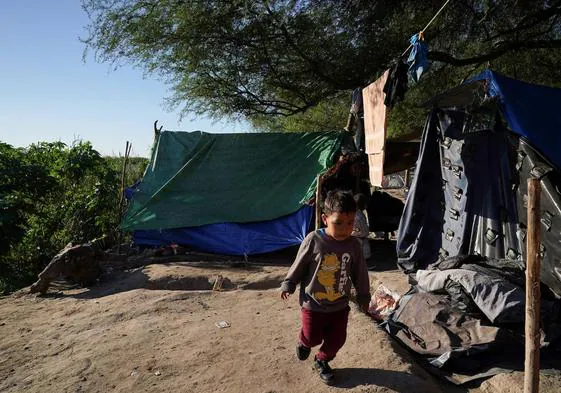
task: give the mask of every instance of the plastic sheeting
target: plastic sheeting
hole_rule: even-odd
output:
[[[527,221],[526,209],[527,183],[526,179],[532,176],[540,179],[542,189],[540,201],[541,229],[540,253],[541,259],[541,281],[554,291],[557,296],[561,298],[561,172],[554,170],[527,142],[520,140],[516,161],[516,170],[518,174],[518,180],[513,186],[516,190],[518,210],[525,213],[520,215],[516,233],[519,243],[525,244]],[[523,246],[520,258],[526,260],[526,250]]]
[[[561,89],[532,84],[512,79],[492,71],[486,70],[471,80],[486,80],[490,96],[499,98],[501,111],[511,130],[515,133],[527,139],[533,147],[539,151],[559,169],[561,169],[561,117],[558,112],[561,101]]]
[[[435,261],[460,254],[476,254],[495,259],[506,259],[514,267],[523,267],[525,259],[526,182],[529,177],[541,178],[542,188],[542,260],[541,279],[557,296],[561,296],[561,220],[561,183],[559,174],[528,144],[504,128],[492,107],[487,106],[479,109],[437,108],[432,111],[426,126],[416,172],[400,223],[397,245],[398,264],[403,271],[410,272],[425,268]]]
[[[264,253],[300,244],[306,235],[313,215],[314,207],[304,206],[295,213],[274,220],[262,222],[240,224],[236,223],[227,223],[211,224],[203,226],[164,230],[138,230],[133,232],[133,238],[136,244],[142,245],[161,246],[173,243],[188,245],[202,251],[230,255],[246,255]]]
[[[415,171],[415,175],[411,184],[402,216],[399,225],[397,241],[397,248],[398,266],[407,273],[426,268],[431,263],[437,260],[441,243],[441,236],[443,217],[444,196],[442,190],[442,179],[440,173],[440,158],[438,146],[439,132],[437,124],[438,120],[437,112],[433,110],[427,119],[421,142],[421,148]]]
[[[524,306],[525,294],[523,289],[509,282],[499,275],[476,265],[466,264],[461,269],[433,270],[418,270],[416,274],[417,286],[425,292],[443,292],[450,281],[459,284],[465,292],[492,323],[524,323]]]
[[[159,134],[148,169],[139,187],[134,193],[131,203],[121,224],[121,228],[127,230],[143,230],[183,228],[222,223],[245,223],[271,220],[294,213],[301,208],[303,203],[314,195],[316,176],[331,165],[335,154],[340,148],[343,134],[339,132],[302,133],[211,134],[200,132],[173,132],[165,131]]]

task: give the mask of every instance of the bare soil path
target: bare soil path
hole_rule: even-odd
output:
[[[45,296],[31,296],[22,292],[0,299],[0,392],[252,392],[266,393],[285,392],[520,392],[520,373],[497,376],[472,389],[456,387],[436,380],[418,365],[410,354],[397,344],[370,319],[353,308],[350,317],[347,343],[332,364],[337,371],[337,386],[324,386],[311,368],[311,360],[300,362],[295,358],[294,350],[299,324],[299,308],[295,295],[286,303],[279,299],[278,285],[288,270],[289,260],[285,266],[249,266],[234,268],[211,262],[197,264],[182,262],[150,265],[115,274],[93,289],[54,289]],[[396,291],[405,291],[408,287],[404,276],[379,258],[378,271],[372,273],[372,288],[381,282]],[[542,392],[560,392],[561,381],[554,377],[542,377]],[[212,285],[220,274],[224,279],[222,292],[211,291]],[[231,327],[219,328],[215,323],[227,320]]]

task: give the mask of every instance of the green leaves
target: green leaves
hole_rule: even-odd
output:
[[[30,283],[57,252],[70,242],[83,243],[107,233],[118,225],[119,218],[117,214],[122,158],[104,158],[87,142],[76,142],[71,147],[59,142],[40,142],[22,150],[0,142],[0,278],[0,291],[9,291]],[[136,180],[141,176],[146,159],[133,158]]]
[[[167,82],[173,91],[167,102],[171,107],[219,118],[226,116],[244,118],[261,128],[278,129],[321,130],[308,128],[313,123],[323,127],[330,122],[328,113],[322,121],[309,121],[321,114],[320,104],[333,107],[335,101],[340,102],[336,114],[348,109],[349,104],[339,99],[357,87],[363,87],[376,79],[408,46],[410,37],[422,29],[442,5],[443,1],[397,0],[393,1],[371,0],[336,1],[332,0],[277,0],[257,1],[235,0],[222,1],[214,0],[81,0],[90,17],[87,37],[83,40],[87,49],[94,52],[97,60],[110,62],[115,65],[129,63]],[[558,84],[561,79],[561,68],[557,67],[561,44],[561,1],[523,2],[516,0],[469,0],[451,2],[424,34],[431,48],[429,56],[435,63],[423,79],[432,81],[414,86],[409,99],[394,111],[392,133],[406,133],[423,125],[422,111],[413,107],[436,93],[454,85],[484,67],[489,60],[494,70],[535,83]],[[338,128],[346,125],[343,119]]]

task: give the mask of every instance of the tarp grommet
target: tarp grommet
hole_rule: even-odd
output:
[[[512,248],[509,248],[506,254],[507,259],[512,260],[517,260],[519,259],[520,253]]]
[[[449,149],[452,143],[452,139],[449,137],[445,137],[441,143],[444,148]]]
[[[450,217],[453,220],[458,220],[460,215],[460,212],[458,210],[454,209],[449,209]]]
[[[546,175],[553,170],[551,167],[544,165],[535,165],[530,171],[530,175],[536,179],[540,179]]]
[[[456,165],[452,165],[451,168],[453,174],[459,178],[461,178],[461,173],[463,169],[461,166]]]
[[[463,189],[459,187],[455,187],[454,193],[454,197],[458,200],[460,200],[463,194]]]
[[[527,155],[526,153],[522,151],[518,151],[517,156],[517,161],[516,166],[515,166],[517,171],[520,171],[524,163],[524,161]]]
[[[485,233],[485,238],[486,242],[490,245],[493,245],[498,238],[499,236],[499,232],[496,231],[489,227]]]
[[[546,211],[544,211],[540,221],[545,227],[547,231],[550,231],[552,226],[552,220],[553,216],[550,212]]]

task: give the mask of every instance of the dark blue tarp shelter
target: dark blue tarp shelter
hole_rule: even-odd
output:
[[[541,279],[557,296],[561,296],[561,169],[561,90],[517,81],[487,70],[469,82],[433,98],[426,104],[430,109],[423,135],[415,176],[410,189],[399,227],[397,243],[398,264],[405,272],[414,272],[438,261],[459,255],[476,255],[508,261],[512,267],[524,269],[525,257],[527,178],[540,178],[543,191],[541,195],[542,241],[540,248],[542,256]]]
[[[231,255],[249,255],[269,252],[295,245],[300,244],[307,233],[314,211],[312,206],[304,206],[295,213],[269,221],[249,223],[225,223],[211,224],[195,227],[188,227],[173,229],[138,230],[133,232],[133,238],[136,244],[155,246],[160,246],[168,244],[187,244],[208,252]]]
[[[503,116],[511,130],[522,137],[526,138],[529,143],[546,157],[557,169],[561,169],[561,89],[527,83],[504,76],[490,70],[486,70],[471,80],[487,81],[487,93],[492,97],[496,97]]]

